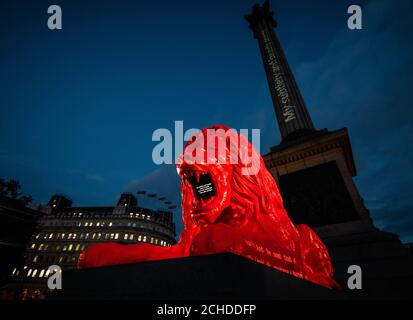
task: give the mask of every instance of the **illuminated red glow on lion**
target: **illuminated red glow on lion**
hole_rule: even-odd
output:
[[[230,252],[329,288],[340,288],[333,279],[333,271],[328,251],[317,235],[306,225],[294,226],[283,207],[283,202],[277,186],[273,178],[266,168],[262,158],[245,137],[224,126],[214,126],[201,131],[186,145],[177,167],[178,173],[181,179],[182,213],[184,228],[178,243],[170,247],[160,247],[147,244],[125,245],[114,243],[101,243],[90,246],[81,255],[78,262],[78,268],[85,268],[191,256]],[[212,139],[203,138],[208,136],[211,129],[217,130]]]

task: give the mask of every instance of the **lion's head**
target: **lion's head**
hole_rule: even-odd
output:
[[[218,222],[241,226],[247,222],[257,212],[267,214],[276,219],[274,213],[283,208],[282,201],[278,188],[273,178],[266,168],[262,158],[246,137],[225,126],[215,125],[199,132],[186,145],[177,165],[177,169],[181,179],[181,186],[183,217],[185,228],[213,224]]]

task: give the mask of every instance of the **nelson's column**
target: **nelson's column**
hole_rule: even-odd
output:
[[[271,148],[270,152],[264,156],[265,163],[277,182],[289,215],[295,224],[304,223],[314,228],[329,248],[338,279],[348,279],[347,269],[349,265],[355,264],[360,265],[366,276],[371,278],[371,289],[381,281],[383,277],[402,280],[409,276],[411,284],[413,266],[411,254],[403,247],[396,235],[378,230],[374,225],[352,178],[357,175],[347,128],[331,131],[326,129],[316,130],[279,41],[274,31],[277,25],[270,8],[269,1],[265,1],[263,5],[253,5],[252,12],[244,16],[258,42],[282,140],[280,144]]]

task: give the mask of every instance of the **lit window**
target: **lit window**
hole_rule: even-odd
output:
[[[31,249],[35,249],[36,244],[34,242],[31,246]]]
[[[46,239],[48,235],[46,232],[43,237],[43,239]]]
[[[73,234],[73,239],[76,239],[77,238],[77,234],[75,234],[77,233]]]
[[[89,237],[89,233],[86,233],[85,239],[88,239]]]
[[[116,233],[115,235],[115,239],[118,239],[119,237],[119,233]]]
[[[157,246],[158,243],[158,239],[155,239],[155,243]]]
[[[147,218],[148,221],[150,219],[150,215],[148,215]]]
[[[80,244],[77,244],[76,247],[76,249],[74,250],[79,251],[80,249]]]
[[[100,239],[102,235],[101,233],[98,233],[98,235],[97,239]]]
[[[36,239],[38,239],[40,235],[41,234],[37,234],[35,238]]]
[[[93,239],[95,239],[96,235],[96,233],[93,233],[92,238]]]
[[[35,276],[37,273],[37,269],[35,269],[32,274],[31,276],[34,277],[35,277]]]
[[[129,238],[129,240],[133,240],[134,236],[132,233]]]
[[[112,226],[113,225],[111,221],[109,224],[109,226]]]
[[[85,226],[88,226],[90,224],[87,222],[85,222]]]
[[[32,269],[29,269],[27,273],[27,277],[30,277],[32,272]]]
[[[142,241],[142,236],[140,234],[138,237],[138,241]]]
[[[111,233],[110,236],[111,239],[114,239],[114,233]]]
[[[79,216],[82,216],[82,213],[79,213]]]
[[[60,256],[58,261],[60,262],[58,263],[62,263],[63,262],[63,258],[64,257]]]
[[[12,275],[16,275],[15,274],[17,270],[17,268],[14,268],[12,274]]]
[[[67,250],[67,246],[65,244],[63,247],[63,251],[66,251]]]
[[[45,271],[43,268],[40,272],[39,277],[43,277]]]
[[[128,234],[125,234],[124,236],[124,240],[128,240]]]
[[[72,239],[72,233],[69,233],[68,238],[68,240]]]
[[[65,237],[65,233],[62,233],[61,238],[64,239]]]
[[[40,244],[38,250],[41,251],[43,249],[44,245],[45,244]]]
[[[91,228],[93,225],[93,223],[91,221],[89,225]]]
[[[133,213],[131,211],[130,216],[133,216]]]
[[[152,236],[150,239],[150,243],[153,244],[154,240],[154,238]]]
[[[53,234],[52,232],[49,236],[49,239],[52,239],[53,235]]]
[[[83,225],[82,224],[80,221],[78,224],[79,227]]]
[[[143,242],[146,242],[147,240],[147,236],[144,236],[143,238]]]
[[[145,214],[142,214],[142,218],[145,219]]]
[[[95,225],[100,226],[100,222],[96,222],[98,223]]]
[[[50,272],[49,269],[48,269],[45,274],[45,277],[49,277],[48,276]]]
[[[71,243],[68,248],[68,251],[71,251],[73,247],[73,246]]]

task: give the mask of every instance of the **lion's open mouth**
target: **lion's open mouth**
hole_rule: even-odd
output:
[[[197,171],[193,171],[191,175],[189,176],[188,180],[192,186],[194,192],[195,198],[195,207],[202,207],[211,202],[216,195],[216,190],[211,175],[207,172]]]

